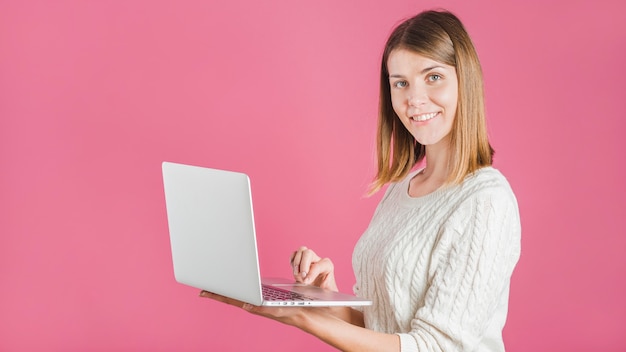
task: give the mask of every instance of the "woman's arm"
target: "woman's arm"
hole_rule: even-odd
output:
[[[362,314],[354,309],[346,308],[339,309],[321,307],[317,308],[309,307],[272,307],[256,306],[222,296],[203,291],[199,296],[214,299],[218,301],[242,308],[251,313],[269,318],[288,325],[294,326],[316,337],[330,345],[343,351],[391,351],[395,352],[400,351],[400,344],[399,335],[379,333],[351,323],[353,322],[362,323]]]
[[[355,326],[364,327],[364,319],[363,314],[361,311],[348,307],[336,307],[332,308],[329,308],[331,314],[340,319]]]
[[[399,336],[392,334],[386,334],[373,331],[360,326],[354,325],[333,314],[328,314],[323,310],[308,310],[304,309],[294,316],[291,325],[295,326],[306,332],[315,336],[332,346],[343,351],[391,351],[395,352],[400,351],[400,341]],[[350,309],[353,313],[358,311]]]
[[[398,335],[380,333],[364,328],[364,318],[362,312],[348,307],[272,307],[256,306],[208,292],[202,291],[200,296],[214,299],[243,309],[251,313],[269,318],[288,325],[294,326],[308,333],[317,337],[330,345],[343,351],[400,351],[400,340]],[[305,247],[301,247],[293,253],[290,259],[296,281],[338,291],[334,276],[334,267],[330,259],[317,256],[313,251]]]

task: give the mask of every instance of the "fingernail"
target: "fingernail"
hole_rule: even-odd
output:
[[[304,279],[305,277],[306,279],[307,273],[306,271],[302,271],[301,273],[301,277]]]

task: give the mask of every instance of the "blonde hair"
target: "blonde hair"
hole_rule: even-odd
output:
[[[494,151],[488,140],[484,104],[483,78],[481,66],[474,46],[465,28],[456,16],[446,11],[425,11],[405,21],[395,28],[385,46],[382,59],[380,81],[379,114],[377,137],[377,174],[370,188],[370,194],[380,190],[386,183],[398,181],[407,175],[415,165],[425,157],[425,147],[416,141],[400,121],[392,106],[387,64],[390,53],[397,49],[409,50],[436,61],[455,67],[458,80],[458,98],[456,114],[450,135],[450,141],[452,150],[450,164],[451,168],[447,184],[458,184],[469,174],[482,167],[491,165]]]

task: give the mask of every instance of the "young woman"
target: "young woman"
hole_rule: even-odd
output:
[[[502,331],[506,320],[511,276],[520,254],[520,221],[516,199],[506,179],[492,165],[493,150],[488,142],[484,110],[482,72],[473,44],[462,24],[453,14],[443,11],[426,11],[400,24],[387,41],[381,64],[380,108],[377,139],[378,173],[373,183],[372,192],[389,185],[367,229],[356,245],[353,255],[353,263],[356,279],[355,294],[373,301],[373,305],[359,310],[348,308],[270,308],[253,306],[205,292],[200,295],[242,307],[249,311],[299,328],[344,351],[504,351]],[[302,246],[290,256],[296,280],[336,290],[332,261]]]

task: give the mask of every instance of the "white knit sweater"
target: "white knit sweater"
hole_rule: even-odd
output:
[[[364,309],[365,326],[376,331],[399,334],[402,351],[505,351],[501,333],[507,317],[510,277],[519,258],[521,229],[517,201],[508,183],[502,174],[492,167],[484,167],[466,178],[461,185],[445,187],[423,197],[411,198],[408,194],[409,182],[415,172],[400,182],[390,185],[376,210],[369,226],[356,245],[353,256],[353,264],[356,280],[354,291],[356,295],[373,300],[373,305]]]

